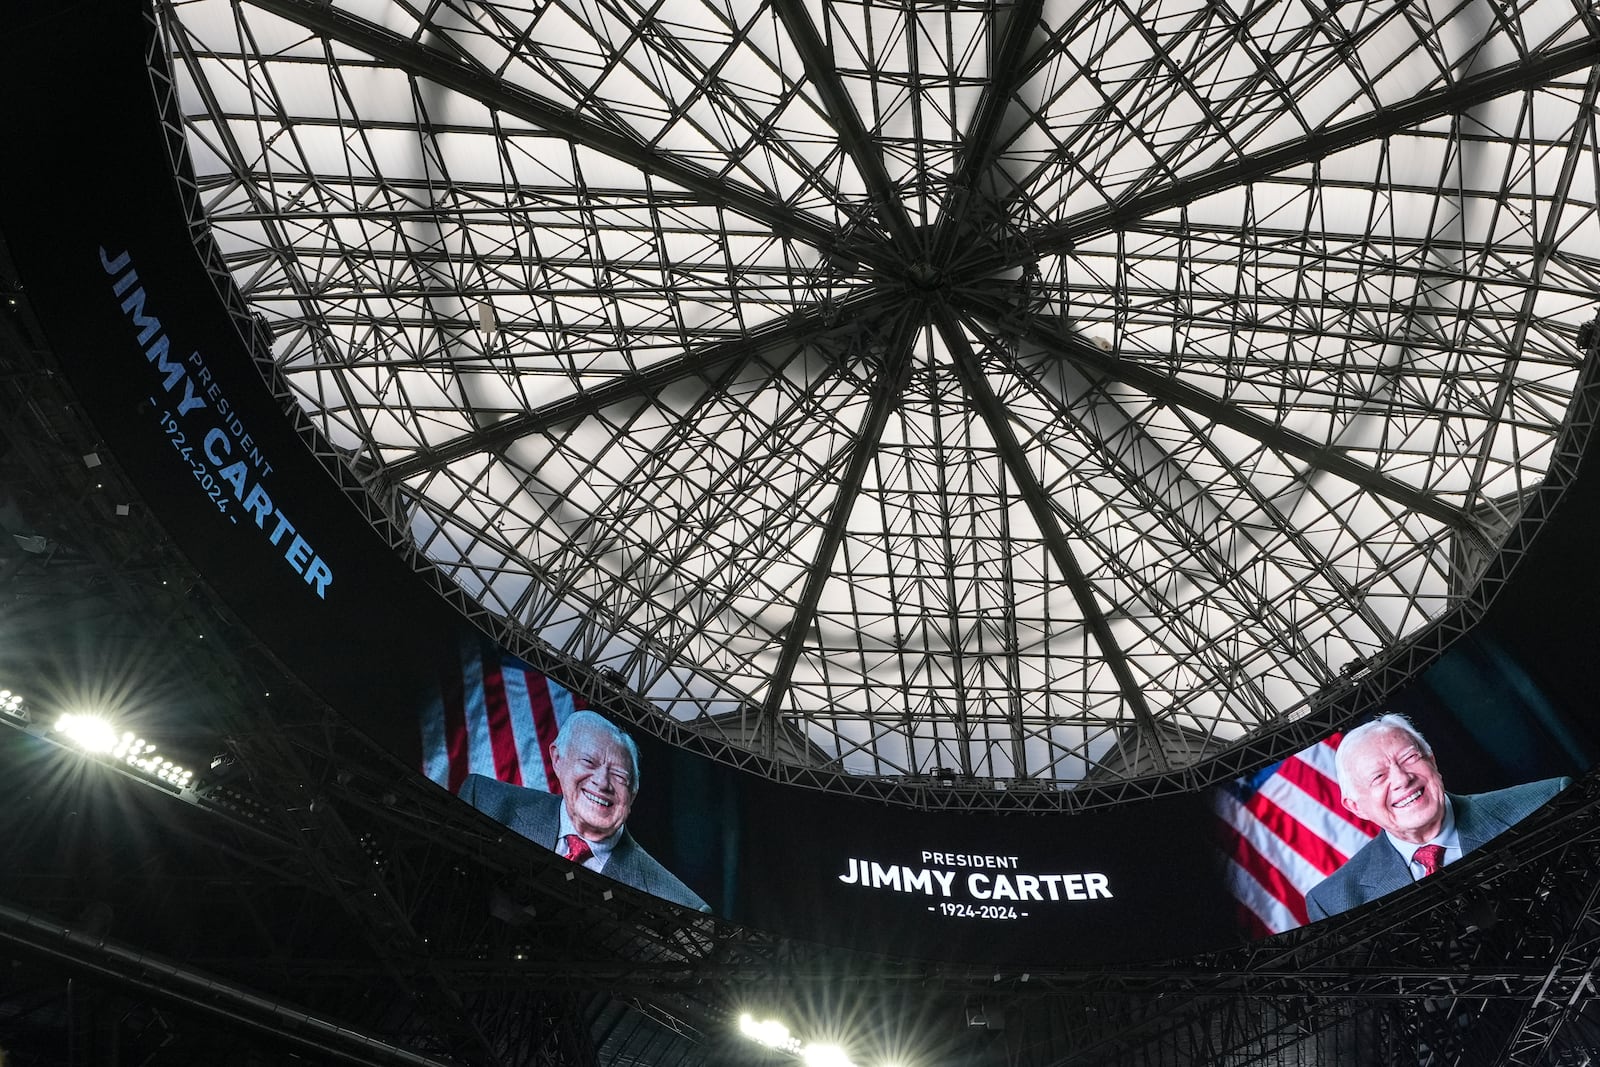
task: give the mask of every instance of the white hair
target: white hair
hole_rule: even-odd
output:
[[[639,759],[637,746],[631,736],[606,718],[592,711],[580,710],[572,713],[562,722],[552,746],[557,757],[562,754],[567,740],[581,732],[598,734],[614,741],[626,751],[631,762],[630,790],[637,794],[639,787]]]
[[[1410,737],[1424,756],[1432,760],[1433,752],[1431,746],[1407,717],[1398,713],[1386,713],[1353,729],[1344,735],[1336,752],[1335,764],[1338,781],[1342,794],[1346,796],[1354,795],[1351,763],[1356,744],[1376,733],[1387,730],[1397,731]]]

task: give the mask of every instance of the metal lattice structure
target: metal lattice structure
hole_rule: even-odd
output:
[[[1376,662],[1466,605],[1558,461],[1581,360],[1573,339],[1599,291],[1595,110],[1600,33],[1591,10],[1556,0],[1378,5],[1190,0],[910,4],[851,0],[360,3],[158,1],[160,66],[169,63],[196,192],[221,267],[266,329],[273,374],[403,539],[521,642],[620,681],[660,729],[842,775],[908,780],[935,773],[1059,788],[1175,775],[1311,708],[1348,665]]]
[[[577,689],[674,740],[799,784],[924,805],[1070,808],[1201,787],[1296,747],[1414,675],[1480,619],[1589,452],[1600,386],[1573,339],[1596,294],[1596,24],[1589,9],[1563,4],[893,3],[349,3],[157,1],[150,71],[195,235],[239,321],[314,447],[383,533],[483,626]],[[752,1000],[870,1022],[873,1038],[914,1034],[915,1063],[992,1065],[1581,1064],[1600,1052],[1592,993],[1600,935],[1600,793],[1592,779],[1449,875],[1345,918],[1204,957],[1111,968],[1011,970],[860,955],[772,937],[585,879],[411,775],[295,682],[205,588],[121,477],[66,391],[0,246],[0,661],[36,684],[61,664],[139,662],[152,717],[176,746],[229,759],[184,799],[94,767],[9,723],[0,729],[7,851],[0,875],[0,1034],[16,1064],[282,1062],[563,1067],[786,1063],[737,1043],[729,1019]]]
[[[1484,851],[1375,908],[1205,957],[1090,970],[1033,966],[1032,971],[869,957],[771,937],[587,878],[420,780],[283,673],[176,552],[109,456],[92,469],[83,460],[98,444],[27,317],[28,294],[6,283],[0,318],[0,485],[6,492],[0,555],[0,674],[44,686],[54,674],[114,681],[117,663],[138,663],[139,699],[176,749],[234,757],[183,798],[0,723],[7,861],[0,870],[0,1037],[17,1067],[135,1061],[183,1067],[221,1062],[511,1067],[791,1064],[753,1051],[731,1032],[730,1015],[763,1000],[857,1022],[876,1041],[904,1037],[911,1062],[1006,1067],[1383,1064],[1418,1065],[1585,1064],[1600,1045],[1593,990],[1600,855],[1600,787],[1592,777]],[[857,1062],[879,1062],[857,1032]]]

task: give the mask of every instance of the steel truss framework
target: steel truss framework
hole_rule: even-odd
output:
[[[1072,806],[1195,786],[1299,741],[1258,737],[1293,711],[1317,727],[1350,712],[1341,669],[1414,660],[1481,611],[1484,576],[1502,572],[1582,438],[1561,431],[1581,375],[1573,336],[1599,289],[1595,104],[1600,38],[1592,11],[1557,0],[1418,6],[1103,0],[925,5],[853,0],[367,4],[283,0],[159,3],[153,62],[208,254],[248,315],[270,374],[392,542],[470,597],[485,625],[549,670],[604,671],[653,730],[792,780],[927,805]],[[771,765],[784,731],[804,739],[805,767]],[[939,770],[966,787],[922,787]]]
[[[0,979],[0,1043],[15,1066],[117,1062],[136,1053],[159,1064],[278,1063],[287,1052],[313,1063],[578,1065],[597,1062],[602,1037],[613,1055],[651,1059],[663,1033],[681,1047],[682,1036],[637,1010],[570,989],[507,987],[461,996],[435,959],[416,911],[423,904],[452,905],[433,917],[489,917],[484,898],[460,888],[467,877],[431,837],[417,837],[408,868],[389,862],[358,811],[334,806],[324,794],[344,773],[340,757],[364,759],[374,773],[414,778],[414,771],[371,764],[378,754],[337,744],[349,732],[320,709],[295,710],[295,686],[218,607],[147,515],[108,455],[91,470],[81,457],[104,453],[60,385],[9,264],[0,256],[7,310],[0,332],[4,356],[0,496],[6,525],[0,670],[11,683],[29,680],[39,712],[83,698],[85,683],[102,698],[145,709],[174,751],[225,756],[185,800],[108,766],[94,767],[19,728],[0,730],[0,764],[5,771],[7,861],[0,875],[0,950],[9,965]],[[360,959],[362,982],[317,988],[301,985],[293,959]],[[429,886],[456,886],[463,899],[442,901]],[[17,549],[13,536],[44,545],[41,551]],[[452,945],[472,938],[453,930]]]
[[[408,773],[293,683],[212,598],[145,513],[108,458],[91,472],[80,459],[97,447],[26,326],[26,294],[7,287],[4,472],[17,496],[50,503],[46,532],[57,550],[16,564],[7,556],[6,670],[41,667],[65,645],[105,665],[137,660],[145,684],[189,730],[173,743],[232,757],[185,799],[104,773],[12,729],[0,730],[8,787],[8,862],[0,877],[0,944],[11,965],[0,984],[0,1009],[18,1066],[75,1062],[43,1051],[62,1030],[81,1034],[80,1049],[164,1050],[162,1064],[249,1062],[292,1051],[314,1062],[373,1064],[747,1064],[750,1050],[728,1043],[732,1013],[759,1004],[809,1005],[820,1018],[846,1003],[878,1030],[918,1035],[918,1061],[1044,1067],[1084,1064],[1306,1063],[1574,1064],[1600,1044],[1589,993],[1600,950],[1600,785],[1592,778],[1498,844],[1376,909],[1207,957],[1085,972],[1038,967],[1026,973],[858,956],[779,939],[675,908],[569,869]],[[976,1007],[989,1026],[968,1026]]]

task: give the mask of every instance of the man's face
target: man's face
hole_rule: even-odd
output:
[[[1413,739],[1401,730],[1383,729],[1363,737],[1350,757],[1351,793],[1343,796],[1343,802],[1350,811],[1378,825],[1399,840],[1414,844],[1424,843],[1436,835],[1442,827],[1445,815],[1443,784],[1434,761],[1422,753]]]
[[[632,766],[628,751],[620,742],[599,730],[580,730],[565,740],[565,752],[558,752],[552,745],[552,763],[570,819],[579,835],[589,840],[603,840],[625,823],[633,801]]]

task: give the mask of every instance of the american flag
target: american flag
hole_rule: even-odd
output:
[[[561,724],[574,710],[583,710],[584,702],[551,679],[487,642],[464,641],[459,661],[442,681],[434,700],[423,709],[421,722],[423,769],[429,778],[455,793],[470,772],[520,785],[560,792],[549,763],[549,749]]]
[[[1309,922],[1304,895],[1380,831],[1375,825],[1348,812],[1341,803],[1335,768],[1335,753],[1342,735],[1337,734],[1249,777],[1239,779],[1213,792],[1213,807],[1219,819],[1228,888],[1238,903],[1241,927],[1255,938],[1299,927]]]

